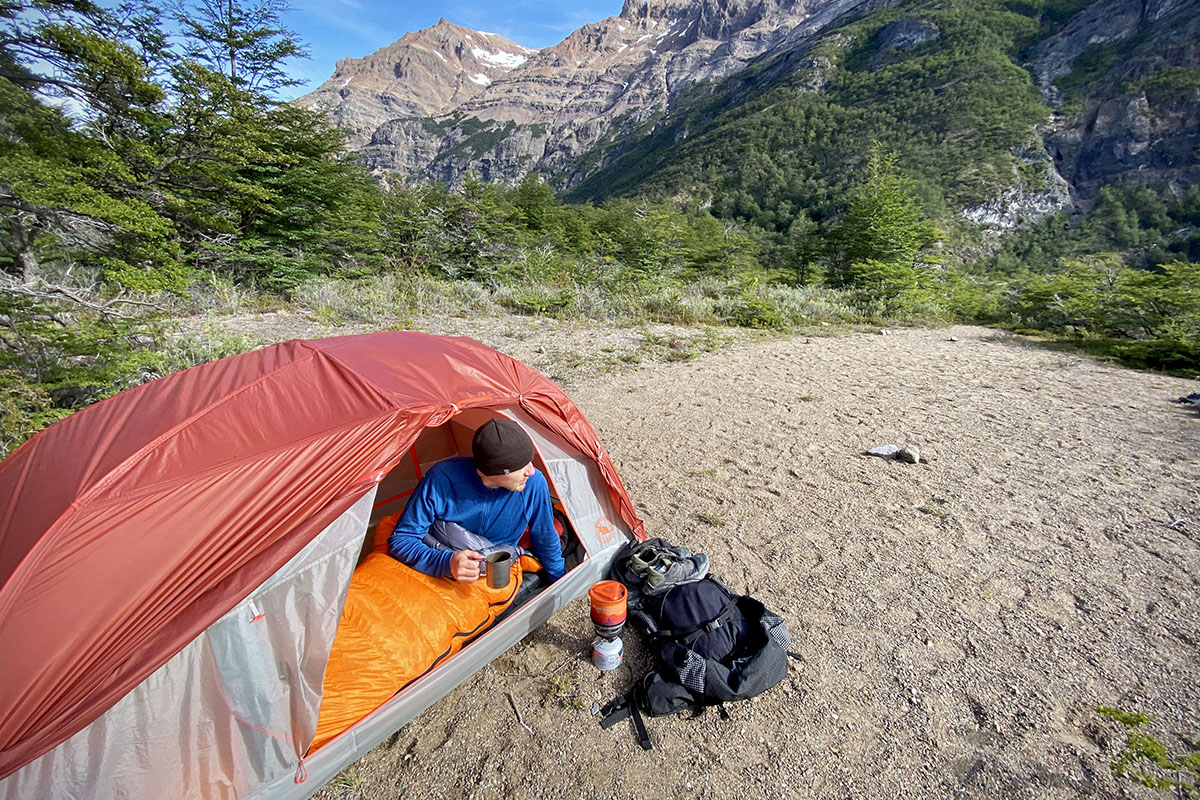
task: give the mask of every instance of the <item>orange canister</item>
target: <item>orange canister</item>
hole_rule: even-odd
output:
[[[594,584],[588,592],[590,603],[590,615],[598,634],[604,637],[616,637],[626,621],[628,592],[625,586],[618,581],[606,580]]]

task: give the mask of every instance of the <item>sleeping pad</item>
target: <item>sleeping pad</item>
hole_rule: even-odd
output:
[[[509,586],[491,590],[484,579],[469,583],[428,576],[397,561],[386,553],[387,536],[395,525],[395,516],[380,521],[373,550],[354,571],[325,673],[318,726],[309,754],[316,750],[387,701],[394,694],[459,651],[461,647],[485,631],[510,604],[522,582],[523,571],[541,569],[537,561],[525,555],[511,565]]]

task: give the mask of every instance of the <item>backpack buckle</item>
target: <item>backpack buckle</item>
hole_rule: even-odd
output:
[[[618,697],[600,709],[601,721],[601,728],[608,729],[630,716],[631,695],[627,694]]]
[[[603,707],[600,712],[602,716],[601,725],[602,729],[608,729],[623,720],[632,717],[638,741],[643,750],[652,750],[653,746],[646,729],[635,698],[632,693],[628,693],[615,699]]]

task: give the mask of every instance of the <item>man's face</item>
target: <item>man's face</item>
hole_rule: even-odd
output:
[[[481,476],[483,483],[490,488],[501,488],[515,492],[522,492],[528,480],[536,472],[532,462],[519,469],[504,475],[490,476]]]

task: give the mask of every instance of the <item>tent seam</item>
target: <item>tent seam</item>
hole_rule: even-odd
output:
[[[190,415],[158,436],[150,443],[141,447],[115,467],[110,470],[83,493],[75,497],[37,540],[31,550],[16,565],[9,580],[0,589],[0,616],[6,615],[16,597],[40,564],[49,548],[47,541],[55,538],[59,527],[88,499],[126,473],[148,456],[149,452],[190,424],[226,402],[272,377],[292,367],[306,362],[315,357],[315,348],[305,347],[307,354],[265,374]]]
[[[371,383],[360,372],[329,351],[321,348],[315,348],[306,340],[298,340],[302,345],[310,347],[314,351],[335,364],[348,374],[365,383]],[[497,395],[491,396],[491,400],[519,401],[523,395],[519,394]],[[394,392],[375,387],[381,394],[385,394],[394,401],[402,400],[402,396]],[[454,339],[460,339],[477,346],[486,346],[470,337],[446,337]],[[521,363],[506,354],[494,351],[508,361],[516,364]],[[460,410],[456,400],[446,399],[445,403],[451,405],[456,411]],[[409,332],[413,333],[419,333],[423,336],[437,338],[432,335],[419,332]]]
[[[246,458],[220,463],[199,472],[188,473],[180,478],[151,485],[142,489],[120,494],[90,503],[92,508],[102,508],[114,502],[136,499],[195,480],[203,478],[218,470],[228,470],[233,466],[249,464],[252,459]],[[291,440],[288,444],[278,446],[269,450],[259,451],[256,455],[265,457],[283,452],[292,446],[318,441],[331,435],[358,427],[364,422],[382,419],[395,414],[400,410],[394,406],[381,411],[359,417],[349,421],[345,425],[334,426],[312,434],[302,439]]]

